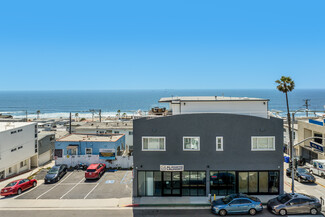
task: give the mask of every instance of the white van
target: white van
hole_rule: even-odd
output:
[[[315,175],[322,176],[320,177],[325,178],[325,160],[313,160],[312,163],[313,167],[310,168],[310,172]]]

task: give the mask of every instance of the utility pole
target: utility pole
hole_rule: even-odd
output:
[[[291,160],[292,164],[291,164],[292,166],[291,170],[292,182],[292,194],[294,194],[294,184],[295,168],[294,152],[294,137],[295,139],[294,134],[294,121],[295,113],[292,113],[292,136],[291,151]]]
[[[302,105],[306,107],[306,117],[308,117],[308,108],[310,105],[308,102],[311,100],[309,99],[304,99],[305,103],[306,104]]]
[[[26,122],[28,122],[28,114],[27,110],[25,110],[26,118]]]
[[[70,111],[69,125],[69,134],[73,133],[72,132],[71,126],[72,127],[71,125],[73,124],[71,123],[72,121],[72,115]]]
[[[99,109],[99,120],[101,123],[101,109]]]

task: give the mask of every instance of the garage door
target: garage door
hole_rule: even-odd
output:
[[[39,160],[39,164],[40,166],[45,164],[46,163],[51,160],[51,152],[50,150],[40,155],[39,154],[38,162]]]

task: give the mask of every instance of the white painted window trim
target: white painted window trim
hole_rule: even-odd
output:
[[[275,151],[275,140],[275,136],[251,136],[251,151]],[[273,138],[273,146],[274,148],[272,149],[253,149],[253,139],[256,138]]]
[[[143,136],[142,139],[142,151],[166,151],[166,137],[164,136]],[[146,138],[150,139],[151,138],[163,138],[164,140],[164,149],[144,149],[143,147],[144,143],[144,139]]]
[[[92,148],[85,148],[85,155],[92,155],[93,153],[93,152]],[[87,149],[91,149],[91,154],[89,154],[87,153]]]
[[[217,136],[216,139],[216,151],[223,151],[223,136]],[[218,149],[218,141],[219,137],[221,140],[221,149]]]
[[[200,137],[198,136],[183,136],[183,151],[200,151]],[[198,138],[198,143],[199,141],[198,145],[198,149],[194,150],[196,149],[185,149],[185,138],[192,138],[190,139],[194,138]]]

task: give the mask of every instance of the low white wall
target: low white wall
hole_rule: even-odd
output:
[[[101,159],[99,159],[99,155],[74,155],[76,156],[72,156],[66,157],[68,156],[64,156],[61,158],[57,158],[55,162],[57,163],[55,164],[66,164],[69,166],[67,167],[79,165],[77,164],[82,163],[89,165],[95,163],[105,163],[107,168],[119,168],[117,167],[124,168],[128,168],[133,167],[133,156],[124,156],[126,157],[121,156],[117,156],[115,160],[110,163],[105,160]]]

